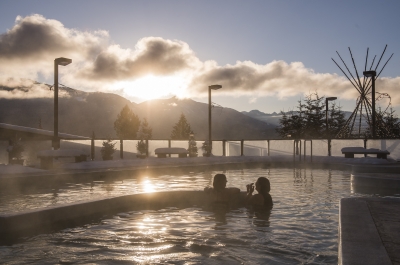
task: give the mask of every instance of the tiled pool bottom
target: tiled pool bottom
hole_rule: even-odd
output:
[[[270,215],[255,215],[244,208],[233,210],[227,213],[215,213],[196,208],[177,209],[171,208],[158,211],[147,211],[123,213],[101,222],[26,239],[23,243],[0,247],[0,261],[12,264],[20,263],[53,264],[57,263],[74,264],[131,264],[142,263],[199,264],[203,263],[222,264],[337,264],[338,199],[360,194],[352,194],[350,190],[350,174],[341,171],[286,169],[278,169],[249,169],[225,171],[228,178],[228,185],[236,186],[244,190],[246,184],[254,181],[260,176],[267,176],[271,182],[271,192],[274,202],[274,208]],[[212,176],[217,172],[187,174],[183,176],[142,176],[138,178],[111,183],[83,184],[59,188],[56,198],[68,198],[69,194],[82,194],[82,197],[99,196],[110,196],[144,191],[201,189],[206,185],[211,183]],[[51,205],[51,193],[38,193],[46,204]],[[35,194],[30,194],[31,198],[35,201]]]

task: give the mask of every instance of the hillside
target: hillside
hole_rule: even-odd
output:
[[[65,95],[59,98],[59,131],[61,132],[85,136],[91,136],[94,130],[96,137],[103,138],[108,136],[116,137],[113,124],[120,110],[127,104],[142,120],[145,116],[153,130],[153,139],[169,139],[172,128],[182,113],[186,116],[195,134],[196,139],[205,140],[208,134],[208,105],[188,99],[180,100],[176,98],[153,100],[137,104],[115,94],[95,92],[90,93],[68,88],[60,87],[60,94]],[[248,139],[263,139],[276,137],[274,126],[245,115],[233,109],[227,108],[213,108],[212,116],[213,139],[229,139],[233,140]],[[38,128],[40,122],[42,129],[53,130],[53,98],[27,98],[12,99],[0,98],[0,122]],[[12,88],[0,87],[0,90],[11,90],[20,88]],[[25,88],[27,94],[30,90]]]
[[[270,114],[271,113],[265,113],[258,110],[252,110],[248,112],[244,111],[240,112],[245,115],[266,123],[270,125],[275,127],[279,126],[279,121],[282,117],[282,115],[283,114],[274,112]],[[345,119],[348,119],[352,113],[352,112],[347,111],[343,111],[345,115]],[[287,116],[293,114],[290,112],[286,112]],[[297,111],[292,113],[297,114]],[[359,117],[358,114],[357,117]]]

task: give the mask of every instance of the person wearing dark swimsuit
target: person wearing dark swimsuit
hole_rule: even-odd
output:
[[[259,177],[256,182],[254,187],[253,183],[247,185],[247,190],[246,203],[251,206],[256,210],[269,210],[273,208],[273,203],[271,195],[269,194],[270,190],[270,183],[268,179],[264,177]],[[255,190],[259,193],[253,195],[254,190]]]

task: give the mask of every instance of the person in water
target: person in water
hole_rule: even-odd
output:
[[[247,204],[251,205],[254,209],[272,209],[273,205],[273,203],[271,195],[269,194],[270,190],[270,183],[268,179],[264,177],[259,177],[256,182],[254,187],[253,183],[247,185],[247,193],[246,200]],[[259,193],[254,195],[253,196],[254,189]]]
[[[227,188],[226,189],[227,180],[226,176],[223,174],[217,174],[214,176],[213,183],[213,187],[208,187],[204,188],[204,192],[210,193],[211,197],[212,203],[215,203],[230,204],[232,201],[236,196],[234,195],[239,195],[241,189],[233,187]]]

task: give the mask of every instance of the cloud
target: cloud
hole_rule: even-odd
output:
[[[199,92],[204,89],[202,84],[220,84],[224,87],[221,92],[230,93],[234,92],[251,95],[255,93],[262,95],[274,95],[283,98],[293,96],[302,93],[306,93],[317,90],[322,92],[331,90],[340,91],[351,89],[350,85],[345,79],[333,74],[321,74],[315,73],[312,69],[308,69],[300,62],[294,62],[289,64],[283,61],[274,61],[265,65],[261,65],[248,61],[242,62],[238,61],[235,65],[218,66],[214,63],[210,63],[210,65],[199,71],[193,79],[190,87]]]
[[[167,78],[171,76],[182,79],[181,83],[174,79],[174,86],[159,81],[163,94],[175,94],[179,97],[207,97],[207,86],[218,83],[223,86],[219,94],[234,96],[248,95],[252,102],[259,97],[272,96],[282,99],[293,96],[316,91],[322,96],[337,96],[342,99],[355,99],[359,94],[346,78],[331,73],[317,73],[300,62],[289,63],[279,60],[260,65],[250,61],[238,61],[234,64],[220,65],[215,61],[201,61],[187,43],[179,40],[170,40],[158,37],[146,37],[139,40],[133,49],[125,49],[110,41],[107,31],[96,31],[90,32],[67,28],[59,21],[47,19],[40,15],[32,15],[25,17],[17,17],[14,26],[5,33],[0,35],[0,78],[11,77],[19,77],[35,79],[41,74],[50,79],[53,72],[53,59],[59,57],[69,57],[74,62],[60,71],[61,81],[71,87],[87,91],[96,91],[113,92],[122,95],[138,95],[143,89],[145,79],[156,84],[154,77]],[[393,105],[400,105],[400,94],[396,92],[400,84],[400,77],[394,78],[380,78],[377,82],[377,91],[391,94]],[[40,90],[33,89],[37,95],[41,95]]]
[[[206,87],[213,84],[220,84],[223,88],[217,93],[221,94],[238,96],[243,95],[251,96],[252,98],[266,96],[275,96],[281,99],[301,94],[307,94],[311,92],[317,91],[320,96],[337,96],[342,99],[355,99],[360,95],[347,79],[336,74],[322,73],[316,73],[311,69],[307,68],[300,62],[287,63],[283,61],[274,61],[265,65],[261,65],[248,61],[238,61],[235,65],[218,66],[216,62],[210,61],[204,63],[203,67],[195,73],[188,88],[191,95],[203,94],[205,96],[207,92]],[[379,78],[376,83],[377,92],[386,93],[391,94],[392,105],[400,105],[400,95],[397,91],[400,84],[400,77],[394,78]]]
[[[71,29],[65,28],[59,21],[47,19],[38,14],[23,18],[18,15],[15,26],[10,30],[0,36],[0,55],[2,59],[11,60],[42,60],[49,57],[53,58],[64,54],[70,55],[75,53],[85,56],[95,53],[99,50],[99,38],[107,37],[109,35],[104,31],[92,33],[87,33]]]
[[[33,81],[28,79],[10,78],[0,78],[0,98],[10,99],[17,98],[25,99],[32,98],[53,98],[54,94],[50,89],[51,88],[47,85]],[[67,97],[71,96],[64,90],[59,90],[59,97]]]
[[[147,37],[138,41],[134,51],[121,49],[118,45],[111,46],[106,50],[100,53],[96,58],[92,65],[83,71],[81,77],[88,79],[116,80],[127,79],[135,79],[150,74],[163,76],[176,74],[181,71],[186,71],[195,68],[199,61],[187,44],[181,41],[166,40],[158,37]]]
[[[396,106],[400,105],[400,95],[399,91],[400,83],[400,77],[392,78],[388,78],[384,77],[386,78],[381,78],[377,79],[376,84],[376,91],[383,93],[387,93],[390,95],[391,99],[391,103]]]
[[[26,77],[35,77],[38,72],[48,75],[53,72],[53,62],[56,57],[67,57],[77,61],[82,61],[87,60],[96,55],[107,46],[108,38],[108,33],[105,31],[85,32],[73,29],[65,28],[63,24],[58,21],[44,18],[43,16],[36,14],[24,18],[19,16],[16,18],[15,25],[5,33],[0,35],[0,70],[16,75],[21,73]]]

